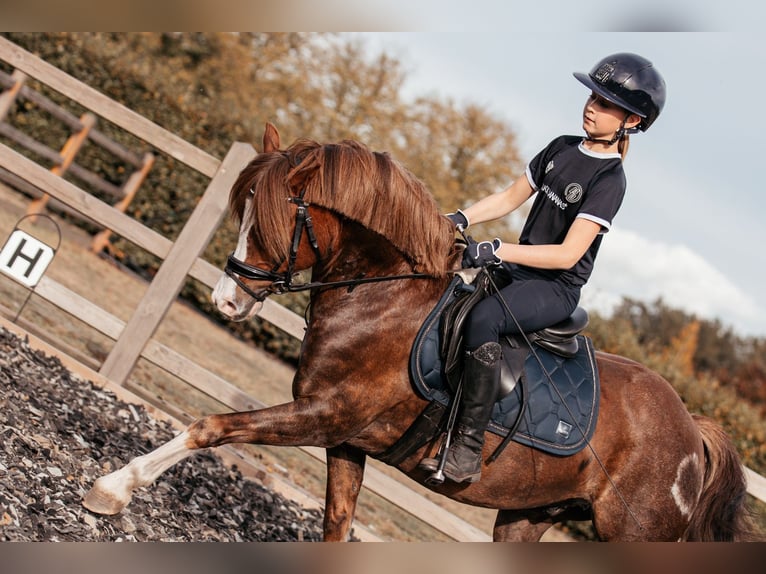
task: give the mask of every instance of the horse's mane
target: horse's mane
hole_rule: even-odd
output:
[[[350,140],[332,144],[322,144],[306,139],[300,139],[284,151],[259,154],[241,173],[231,192],[230,207],[234,217],[242,217],[246,199],[252,189],[256,204],[252,231],[254,238],[274,261],[281,261],[287,254],[294,225],[295,207],[285,199],[297,195],[305,189],[305,200],[338,213],[385,237],[411,262],[414,270],[435,276],[443,276],[447,270],[447,262],[454,237],[449,221],[440,215],[435,201],[423,183],[388,154],[370,151],[364,144]]]

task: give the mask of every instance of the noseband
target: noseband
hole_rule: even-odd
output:
[[[352,279],[330,282],[309,282],[297,284],[293,282],[295,274],[295,263],[304,228],[318,262],[321,261],[321,254],[314,231],[312,219],[308,210],[310,204],[303,199],[305,192],[305,188],[298,197],[289,197],[289,201],[297,206],[295,227],[288,257],[287,269],[282,273],[276,272],[282,262],[276,264],[272,270],[267,270],[249,264],[234,257],[233,251],[228,257],[224,272],[244,291],[258,302],[263,302],[270,294],[279,294],[309,290],[322,287],[338,287],[347,286],[352,288],[360,284],[405,279],[418,279],[431,278],[431,276],[419,273],[373,277],[360,276]],[[242,278],[257,281],[269,281],[270,285],[265,288],[255,291],[242,282]],[[252,188],[249,192],[254,195]]]

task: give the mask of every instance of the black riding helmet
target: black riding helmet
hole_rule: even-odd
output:
[[[639,130],[646,131],[661,113],[666,97],[666,86],[663,78],[650,61],[638,55],[630,53],[618,53],[606,57],[599,61],[587,75],[577,72],[572,75],[598,95],[630,112],[639,115],[642,119],[638,126]]]

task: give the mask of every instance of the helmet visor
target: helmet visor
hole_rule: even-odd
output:
[[[626,100],[619,96],[620,92],[625,91],[624,87],[610,79],[606,80],[604,83],[596,82],[590,75],[578,72],[572,73],[576,79],[603,98],[619,106],[627,111],[635,114],[642,118],[646,118],[647,114],[635,106],[629,104]]]

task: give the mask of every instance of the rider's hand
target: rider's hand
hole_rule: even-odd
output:
[[[469,227],[470,223],[467,217],[461,210],[458,210],[454,213],[446,214],[446,217],[452,221],[455,225],[458,231],[463,232]]]
[[[462,264],[463,268],[474,267],[483,267],[500,264],[502,260],[496,253],[502,245],[501,239],[496,238],[491,241],[485,241],[477,242],[472,238],[468,237],[468,244],[463,252]]]

